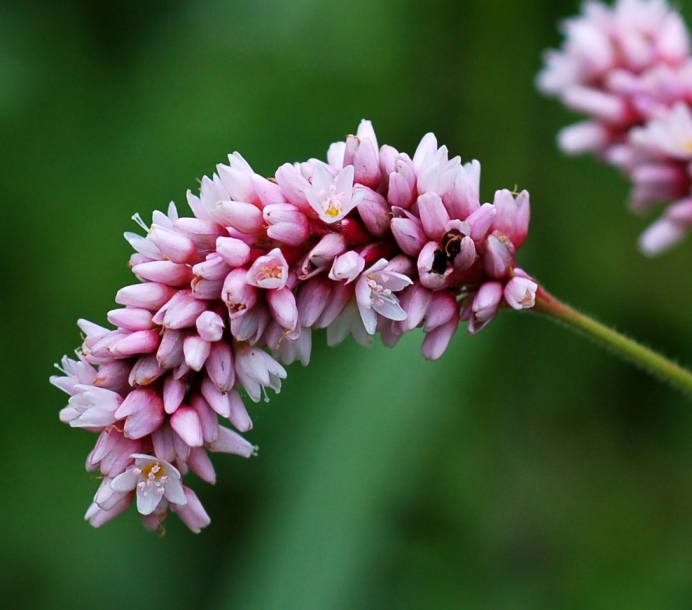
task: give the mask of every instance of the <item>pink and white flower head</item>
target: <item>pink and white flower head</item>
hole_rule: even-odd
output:
[[[637,212],[671,202],[670,208],[641,237],[639,244],[643,254],[652,255],[662,252],[682,239],[690,227],[685,202],[692,193],[692,179],[689,168],[692,157],[692,58],[690,54],[690,35],[679,13],[662,0],[617,0],[612,8],[598,2],[586,2],[582,15],[563,22],[565,41],[562,50],[546,52],[546,65],[536,82],[544,93],[558,97],[568,108],[587,115],[587,120],[567,127],[558,134],[559,146],[568,154],[591,152],[627,173],[633,184],[629,206]]]
[[[95,447],[87,459],[87,469],[104,477],[85,518],[97,528],[127,509],[134,500],[146,528],[157,529],[170,509],[195,533],[210,522],[195,493],[182,482],[190,471],[212,484],[217,480],[209,453],[232,453],[249,459],[258,449],[242,436],[254,427],[245,403],[267,399],[267,390],[279,392],[287,373],[284,367],[296,360],[309,363],[313,329],[326,329],[328,344],[336,345],[350,334],[360,344],[369,345],[379,330],[384,344],[393,346],[404,333],[419,327],[426,334],[421,351],[429,359],[441,358],[462,320],[468,322],[469,333],[479,332],[501,309],[531,308],[537,284],[516,267],[515,254],[526,238],[529,221],[529,193],[497,192],[492,204],[479,201],[480,164],[476,161],[463,164],[427,133],[411,157],[387,145],[379,147],[371,122],[362,121],[356,134],[330,147],[326,163],[318,160],[280,166],[272,180],[259,176],[237,152],[212,177],[203,177],[199,195],[187,194],[193,216],[180,216],[172,203],[167,214],[154,212],[151,228],[136,217],[145,234],[125,236],[135,250],[130,263],[139,283],[120,289],[114,298],[121,307],[107,313],[113,330],[81,319],[84,342],[76,360],[64,358],[52,383],[71,396],[59,419],[99,435]]]

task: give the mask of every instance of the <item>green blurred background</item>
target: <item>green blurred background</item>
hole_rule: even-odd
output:
[[[0,317],[3,408],[0,449],[0,605],[7,608],[402,609],[425,608],[516,609],[689,609],[692,604],[692,411],[684,397],[590,343],[531,313],[504,313],[476,338],[460,332],[441,361],[426,363],[418,352],[422,336],[415,332],[394,349],[357,347],[351,340],[332,350],[319,333],[310,367],[291,366],[281,394],[251,409],[255,427],[248,437],[262,448],[252,461],[217,454],[217,486],[190,479],[212,518],[212,526],[194,536],[173,516],[164,539],[144,531],[134,510],[96,531],[81,519],[98,485],[83,469],[95,436],[59,424],[57,414],[67,397],[47,383],[54,362],[79,344],[77,317],[103,323],[117,288],[132,281],[123,231],[137,229],[129,217],[139,211],[145,219],[175,199],[185,211],[184,193],[235,149],[267,176],[282,162],[325,156],[328,145],[355,130],[361,117],[373,120],[380,141],[411,153],[424,133],[433,130],[454,155],[482,160],[482,196],[516,184],[531,191],[533,215],[530,237],[519,262],[557,296],[690,365],[692,359],[691,281],[680,273],[692,259],[692,241],[652,261],[637,254],[634,240],[647,222],[625,211],[627,184],[617,173],[587,158],[565,159],[554,147],[556,129],[574,119],[555,102],[539,97],[532,86],[543,48],[560,44],[556,21],[578,10],[573,0],[366,0],[334,2],[311,0],[33,0],[0,4],[0,172],[2,207]]]

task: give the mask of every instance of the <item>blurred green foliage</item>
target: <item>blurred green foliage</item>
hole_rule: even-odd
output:
[[[560,43],[556,22],[578,10],[573,0],[359,0],[330,3],[313,0],[162,0],[106,2],[98,0],[18,1],[0,4],[0,122],[4,281],[0,290],[1,367],[4,414],[0,447],[0,597],[3,607],[30,609],[64,608],[363,609],[388,608],[555,609],[686,609],[692,607],[692,409],[683,397],[576,336],[531,314],[504,314],[472,340],[461,331],[441,361],[429,364],[419,355],[420,334],[405,338],[394,350],[358,348],[350,341],[330,351],[319,333],[310,367],[291,367],[281,395],[251,409],[261,456],[248,461],[217,454],[218,485],[191,482],[212,516],[212,525],[197,537],[172,517],[164,539],[143,530],[133,510],[97,531],[81,521],[97,485],[82,468],[95,436],[58,424],[57,413],[67,398],[47,384],[53,362],[79,344],[77,317],[103,323],[117,288],[132,281],[123,231],[136,230],[129,216],[164,208],[172,198],[184,206],[184,193],[236,149],[261,173],[270,174],[283,162],[324,156],[329,144],[354,131],[361,117],[372,119],[381,141],[411,152],[425,132],[433,130],[454,155],[481,160],[483,197],[516,184],[532,192],[532,230],[519,262],[557,296],[690,364],[692,283],[679,275],[692,256],[692,240],[660,258],[645,261],[634,247],[645,222],[624,210],[627,185],[615,172],[587,158],[566,159],[554,148],[555,131],[572,119],[556,102],[539,98],[532,83],[544,48]]]

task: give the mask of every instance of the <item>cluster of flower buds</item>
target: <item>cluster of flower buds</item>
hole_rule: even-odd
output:
[[[662,216],[641,235],[639,245],[644,254],[655,255],[680,241],[692,225],[692,60],[690,56],[690,36],[682,17],[663,0],[617,0],[612,8],[599,2],[585,2],[582,15],[563,22],[565,38],[562,50],[550,50],[545,54],[546,65],[537,80],[538,87],[546,94],[556,96],[570,109],[588,115],[589,119],[564,128],[557,137],[561,149],[568,154],[592,153],[625,172],[633,184],[629,205],[635,211],[646,211],[662,203],[669,204]]]
[[[287,363],[310,361],[311,329],[326,329],[328,344],[335,345],[351,334],[359,344],[368,345],[377,331],[390,347],[406,332],[421,326],[425,334],[422,351],[429,360],[441,357],[462,319],[472,334],[482,329],[502,307],[517,309],[533,307],[537,284],[515,265],[515,253],[525,240],[529,222],[529,193],[496,192],[493,203],[479,204],[480,165],[476,160],[464,165],[430,134],[424,136],[412,158],[390,146],[379,147],[371,123],[363,120],[356,134],[329,147],[327,163],[314,159],[302,163],[282,165],[271,180],[258,175],[237,152],[229,156],[230,165],[219,165],[213,178],[203,178],[199,196],[187,193],[194,217],[179,217],[173,203],[166,214],[155,211],[149,228],[136,216],[147,235],[125,234],[135,251],[129,264],[140,282],[121,289],[114,300],[121,306],[107,315],[115,331],[83,320],[78,323],[85,337],[77,360],[63,358],[61,375],[51,381],[71,397],[59,416],[64,423],[100,434],[86,467],[104,477],[85,518],[97,528],[127,508],[134,498],[146,528],[157,529],[170,508],[195,532],[208,524],[209,518],[195,494],[181,480],[190,470],[212,484],[216,477],[207,451],[251,456],[257,449],[240,435],[253,427],[243,399],[259,402],[269,389],[279,392]],[[220,425],[219,416],[236,429]]]

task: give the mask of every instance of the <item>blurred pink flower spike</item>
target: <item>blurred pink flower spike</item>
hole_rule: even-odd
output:
[[[692,58],[690,54],[690,34],[679,12],[664,0],[616,0],[612,8],[598,1],[585,2],[581,15],[566,20],[562,27],[565,37],[562,49],[545,52],[545,66],[537,77],[537,86],[544,93],[558,98],[569,108],[586,115],[588,119],[565,128],[558,135],[558,145],[567,154],[592,153],[629,175],[633,185],[629,202],[632,209],[640,211],[667,204],[669,209],[643,233],[639,241],[640,251],[649,256],[659,254],[682,240],[692,225],[686,212],[679,212],[692,192],[692,175],[689,170],[692,159],[692,112],[690,108],[692,75]]]

